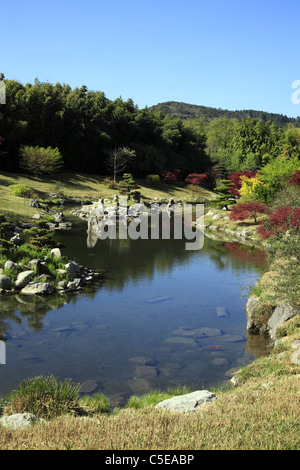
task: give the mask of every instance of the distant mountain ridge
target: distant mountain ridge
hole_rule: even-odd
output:
[[[191,120],[196,118],[203,117],[208,121],[221,117],[235,118],[241,120],[245,118],[249,115],[250,117],[265,121],[263,122],[269,121],[273,122],[280,127],[283,127],[292,122],[295,126],[300,127],[300,117],[294,118],[290,118],[285,115],[254,110],[239,110],[233,111],[216,108],[173,101],[167,101],[169,102],[160,103],[150,107],[147,109],[156,111],[159,107],[164,115],[170,114],[183,120]]]

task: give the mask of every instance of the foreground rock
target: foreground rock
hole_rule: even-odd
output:
[[[206,390],[200,390],[187,394],[173,397],[165,400],[157,404],[155,408],[177,412],[185,412],[192,413],[196,411],[200,406],[206,405],[211,402],[217,400],[217,398],[215,394]]]
[[[26,428],[26,429],[30,428],[33,424],[35,424],[39,422],[45,422],[45,420],[41,419],[30,413],[20,413],[8,416],[3,416],[0,420],[0,425],[14,429],[14,430],[19,429]]]
[[[273,341],[276,336],[276,330],[288,320],[300,314],[300,310],[296,308],[287,303],[280,303],[276,306],[273,307],[271,312],[269,312],[269,317],[267,321],[262,321],[263,316],[262,314],[265,308],[264,304],[260,302],[258,298],[254,296],[250,296],[247,302],[246,306],[247,326],[247,330],[250,332],[264,334],[268,334]]]
[[[53,286],[49,283],[38,282],[36,283],[30,283],[20,291],[20,294],[27,295],[51,295],[55,290]]]

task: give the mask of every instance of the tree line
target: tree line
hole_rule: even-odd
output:
[[[258,169],[279,156],[299,159],[300,151],[300,129],[293,123],[279,127],[276,123],[248,116],[242,119],[223,116],[208,121],[203,117],[183,120],[170,114],[164,114],[160,108],[152,110],[149,108],[139,109],[131,99],[124,101],[121,97],[110,101],[102,91],[88,90],[86,86],[72,89],[68,84],[41,82],[37,78],[33,84],[22,84],[15,80],[5,80],[6,96],[6,104],[0,106],[0,171],[23,171],[20,162],[20,149],[27,146],[49,148],[57,148],[62,156],[64,171],[98,174],[107,174],[107,157],[118,148],[126,148],[134,153],[135,159],[130,159],[127,170],[137,177],[145,177],[150,174],[158,174],[167,169],[179,169],[184,177],[191,173],[212,174],[217,178],[235,171]]]

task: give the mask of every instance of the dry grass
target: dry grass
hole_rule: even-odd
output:
[[[29,430],[11,431],[2,427],[0,434],[0,448],[10,450],[30,449],[35,450],[177,450],[300,450],[299,433],[299,409],[300,399],[299,388],[300,376],[291,376],[278,378],[266,385],[263,379],[250,381],[246,390],[242,387],[231,392],[218,393],[219,400],[192,415],[164,412],[151,408],[140,410],[126,409],[110,415],[100,415],[96,418],[86,420],[69,416],[58,418],[47,424],[38,424]]]

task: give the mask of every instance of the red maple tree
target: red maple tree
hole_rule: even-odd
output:
[[[190,184],[197,186],[199,186],[205,184],[207,181],[207,175],[205,174],[192,173],[187,176],[185,180],[185,183]]]
[[[253,218],[255,225],[257,222],[257,218],[260,214],[264,214],[267,212],[268,208],[269,207],[265,204],[260,202],[251,202],[247,203],[239,203],[232,207],[230,214],[230,220],[244,220],[249,218]]]
[[[266,239],[273,235],[287,231],[291,228],[298,230],[300,230],[300,208],[294,208],[287,206],[276,208],[270,215],[268,220],[260,224],[257,230],[262,237]]]

